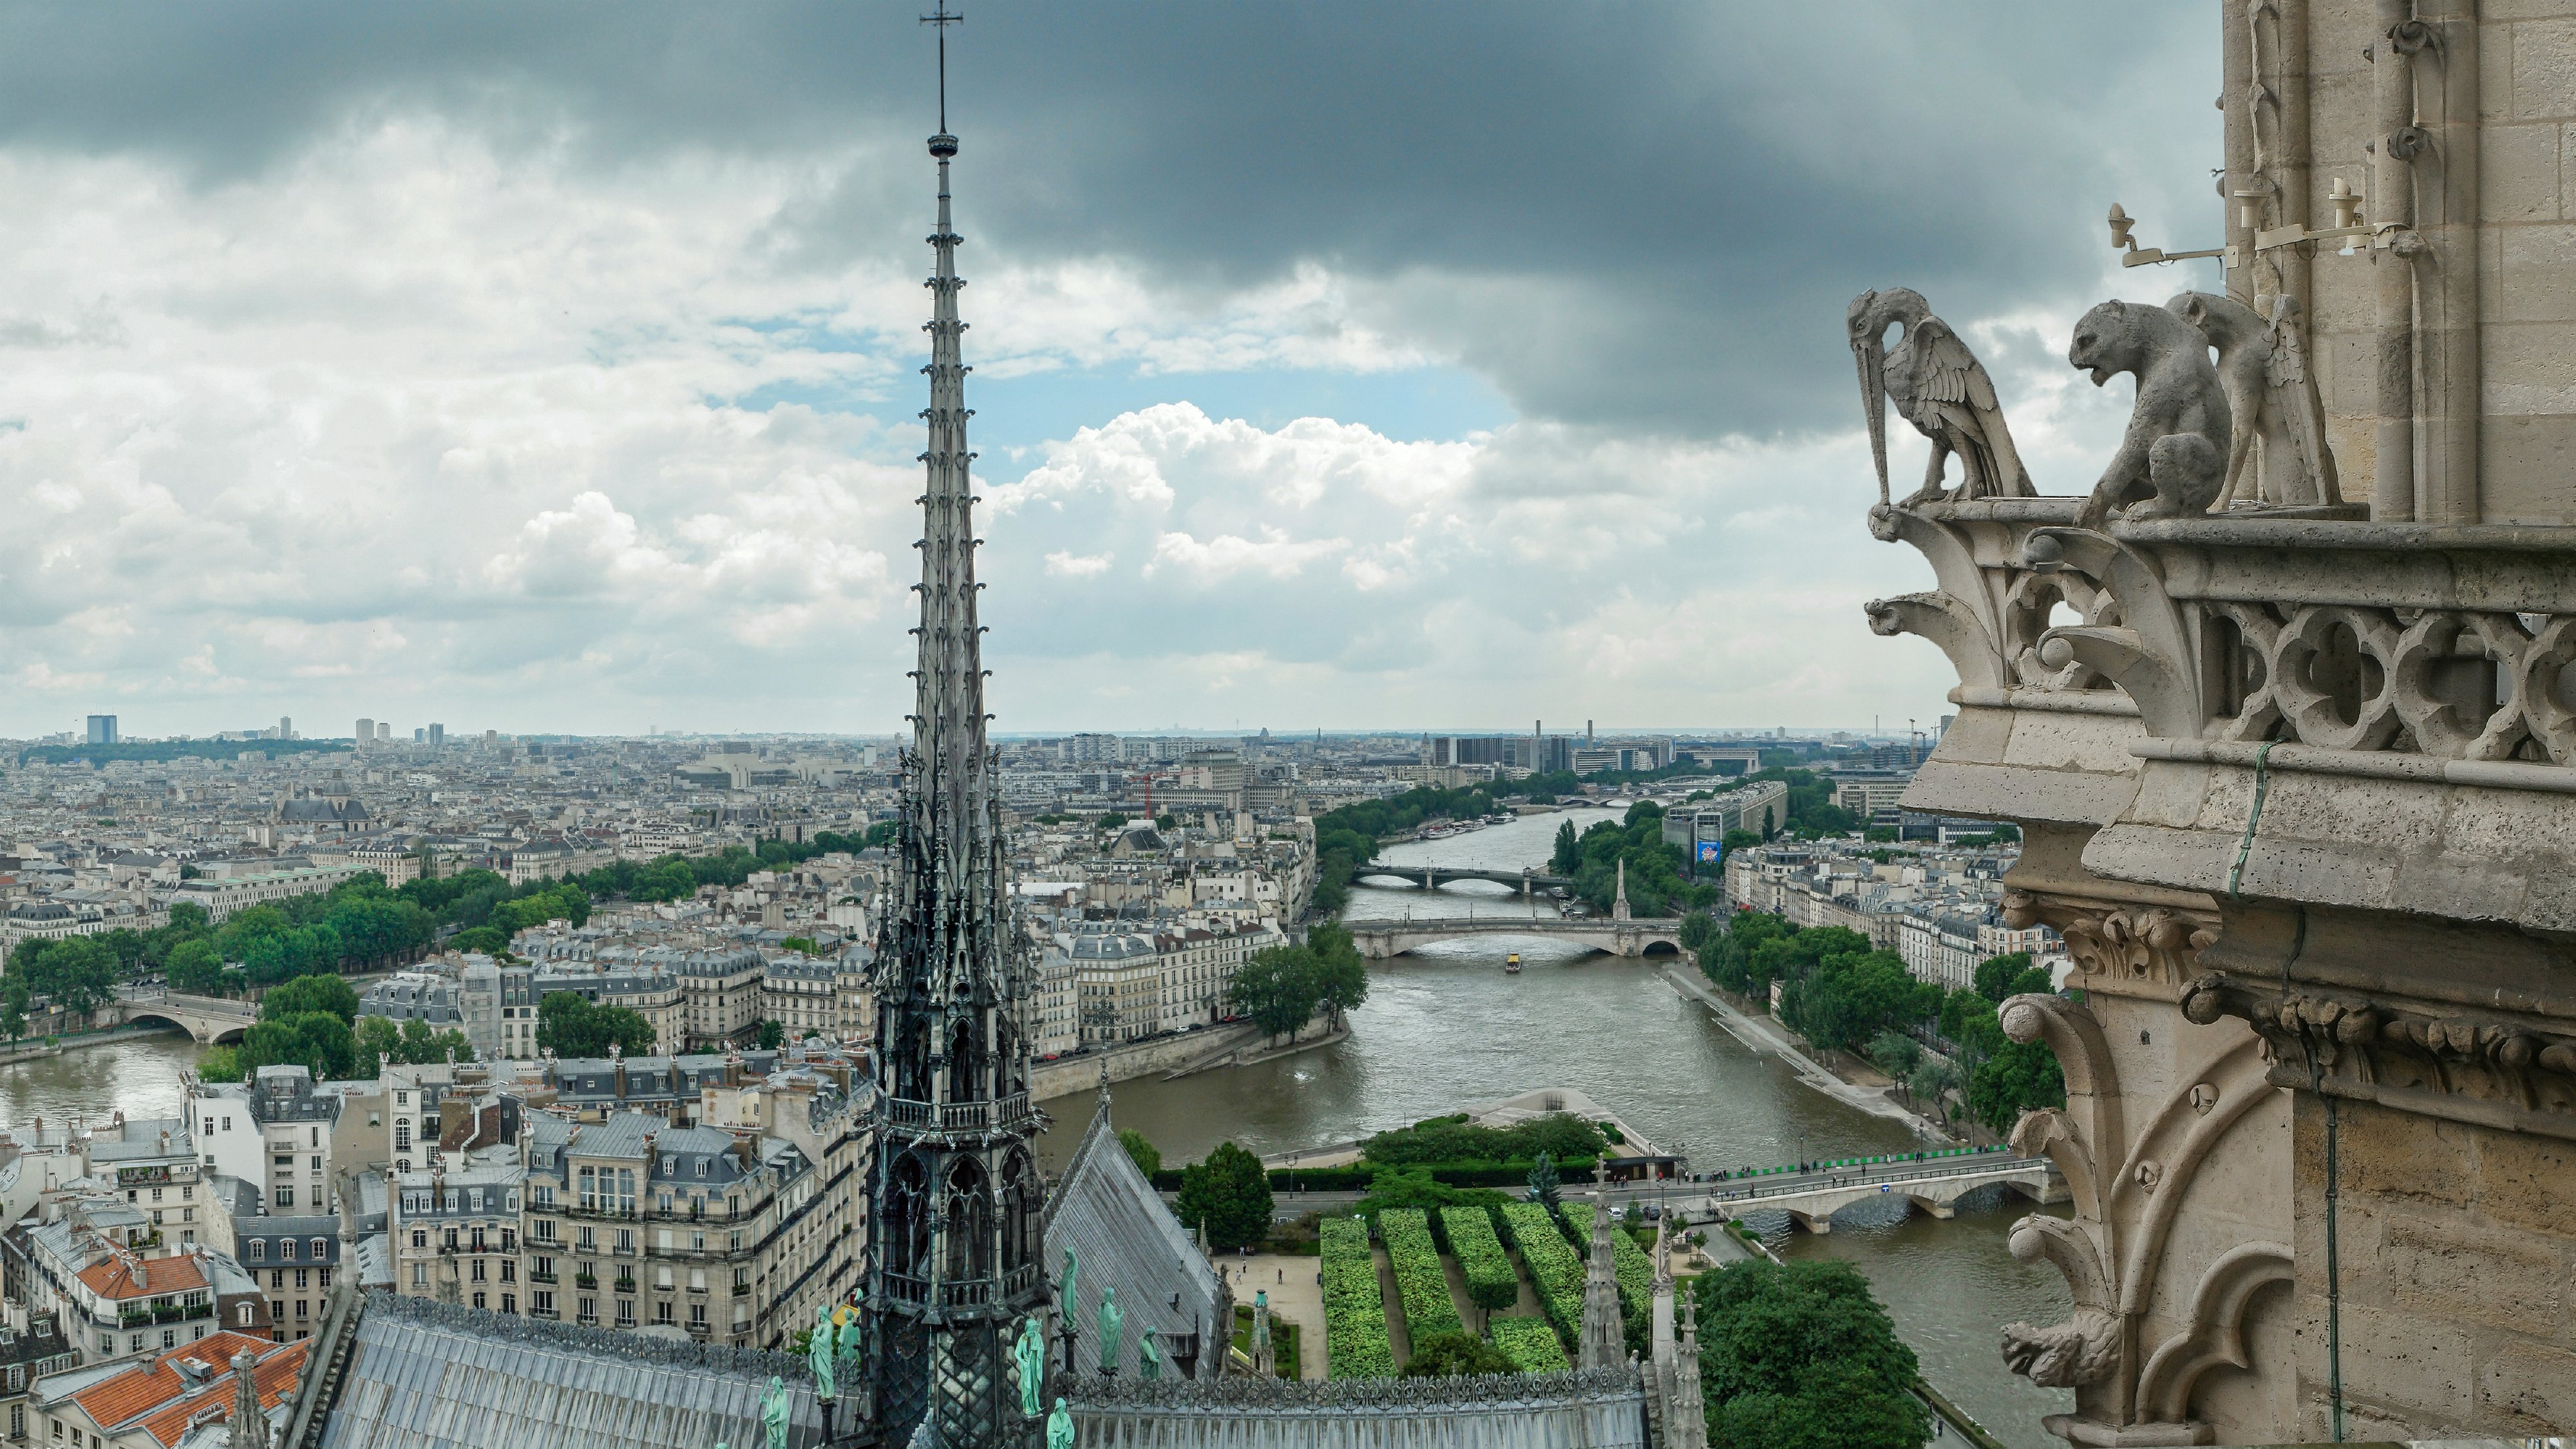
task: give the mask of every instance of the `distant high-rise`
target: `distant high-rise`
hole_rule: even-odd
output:
[[[281,716],[277,731],[277,737],[281,740],[291,740],[296,738],[292,725],[291,717]]]
[[[393,728],[389,722],[379,722],[376,727],[376,739],[380,742],[391,742],[393,735]]]
[[[374,741],[376,737],[374,720],[362,717],[356,721],[353,739],[358,745],[364,746]]]
[[[94,714],[87,717],[87,743],[93,745],[113,745],[119,742],[118,716]]]
[[[442,723],[432,723],[427,728],[427,741],[432,749],[444,748],[444,727]]]

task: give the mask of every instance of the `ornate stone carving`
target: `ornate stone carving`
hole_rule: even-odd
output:
[[[2270,1048],[2272,1083],[2398,1107],[2434,1116],[2576,1140],[2576,1036],[2502,1014],[2465,1013],[2373,999],[2347,992],[2288,990],[2212,972],[2187,983],[2180,1002],[2187,1019],[2206,1023],[2228,1015],[2246,1020]]]
[[[2045,1041],[2059,1058],[2067,1080],[2068,1108],[2026,1113],[2012,1135],[2016,1151],[2048,1157],[2064,1174],[2076,1207],[2072,1220],[2034,1214],[2015,1223],[2008,1246],[2022,1262],[2047,1261],[2064,1275],[2076,1310],[2066,1322],[2043,1328],[2017,1322],[2004,1330],[2003,1350],[2009,1366],[2043,1384],[2077,1389],[2079,1412],[2050,1427],[2081,1442],[2206,1442],[2188,1420],[2188,1395],[2201,1370],[2235,1350],[2234,1327],[2247,1295],[2215,1294],[2210,1312],[2234,1314],[2222,1325],[2188,1327],[2181,1335],[2212,1356],[2184,1375],[2179,1356],[2160,1382],[2181,1387],[2151,1407],[2143,1396],[2145,1363],[2137,1328],[2156,1306],[2172,1223],[2205,1163],[2249,1111],[2276,1098],[2259,1036],[2243,1035],[2133,1122],[2109,1042],[2086,1006],[2059,996],[2034,994],[2009,998],[2000,1015],[2007,1035],[2020,1042]],[[2137,918],[2157,913],[2159,926],[2179,929],[2180,913],[2133,907],[2097,912],[2122,919],[2121,940],[2145,948]],[[2036,896],[2020,906],[2035,917],[2060,917],[2067,906]],[[2179,963],[2208,942],[2173,941],[2167,931],[2166,950]]]
[[[2242,1332],[2245,1313],[2255,1295],[2270,1285],[2292,1281],[2293,1255],[2289,1247],[2269,1241],[2237,1245],[2212,1262],[2193,1291],[2185,1328],[2165,1340],[2151,1354],[2140,1378],[2140,1405],[2146,1415],[2168,1422],[2189,1418],[2189,1397],[2201,1375],[2215,1366],[2245,1368],[2250,1363]]]
[[[2118,1322],[2108,1313],[2092,1308],[2078,1308],[2070,1321],[2042,1329],[2018,1321],[2002,1328],[2003,1355],[2011,1370],[2045,1387],[2069,1388],[2100,1383],[2111,1377],[2119,1364]]]
[[[1884,414],[1888,402],[1932,444],[1923,486],[1904,501],[1908,507],[1943,497],[1946,461],[1955,452],[1962,464],[1962,480],[1953,497],[2029,496],[2035,492],[2017,453],[1986,370],[1949,326],[1931,313],[1924,297],[1906,288],[1861,293],[1847,309],[1847,336],[1858,363],[1863,402],[1884,504],[1889,496]],[[1892,352],[1885,349],[1884,337],[1890,326],[1902,327],[1902,340]]]
[[[2189,978],[2192,959],[2217,939],[2216,929],[2176,910],[2160,906],[2071,913],[2057,925],[2077,968],[2087,974],[2118,980],[2139,980],[2178,985]]]
[[[2101,386],[2120,373],[2135,373],[2138,385],[2131,420],[2122,442],[2090,496],[2082,520],[2097,528],[2116,506],[2133,503],[2128,518],[2191,516],[2206,512],[2222,491],[2231,432],[2228,399],[2208,356],[2208,342],[2188,322],[2163,308],[2112,300],[2097,306],[2079,320],[2068,354],[2069,363]]]
[[[2216,369],[2231,412],[2232,434],[2220,507],[2240,498],[2281,505],[2306,506],[2340,503],[2335,465],[2326,437],[2321,397],[2306,361],[2296,298],[2276,295],[2271,319],[2233,298],[2186,291],[2164,305],[2200,332],[2218,353]]]

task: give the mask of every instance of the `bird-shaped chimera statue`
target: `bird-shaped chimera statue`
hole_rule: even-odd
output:
[[[2033,495],[2035,491],[2016,451],[1988,374],[1956,333],[1930,311],[1924,297],[1908,288],[1867,291],[1852,300],[1847,313],[1849,341],[1856,358],[1882,503],[1888,502],[1889,486],[1884,414],[1888,401],[1932,443],[1923,487],[1903,501],[1908,507],[1942,497],[1947,457],[1957,453],[1963,469],[1956,499]],[[1885,349],[1885,334],[1891,325],[1902,326],[1902,339],[1892,351]]]

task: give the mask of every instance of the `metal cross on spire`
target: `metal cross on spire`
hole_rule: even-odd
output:
[[[939,129],[943,135],[948,131],[945,118],[945,30],[949,25],[962,22],[965,17],[960,13],[952,13],[946,10],[945,0],[939,0],[934,14],[920,17],[921,22],[936,27],[938,43]]]

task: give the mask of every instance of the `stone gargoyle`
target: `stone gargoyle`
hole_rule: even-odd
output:
[[[2110,1376],[2118,1361],[2119,1338],[2117,1322],[2112,1315],[2098,1308],[2078,1307],[2069,1321],[2039,1329],[2021,1321],[2005,1325],[2002,1331],[2003,1356],[2010,1370],[2046,1387],[2067,1388],[2099,1382]]]
[[[1867,291],[1854,299],[1847,310],[1847,337],[1854,352],[1883,506],[1890,495],[1884,414],[1888,402],[1932,444],[1924,483],[1900,505],[1910,507],[1944,496],[1946,463],[1954,452],[1961,460],[1962,478],[1953,497],[2032,496],[2035,491],[2013,443],[1988,374],[1957,334],[1930,311],[1925,298],[1908,288]],[[1892,351],[1885,348],[1885,334],[1891,326],[1902,327],[1902,339]]]
[[[2099,530],[2114,508],[2130,503],[2129,520],[2204,514],[2221,494],[2232,430],[2228,399],[2208,355],[2209,342],[2195,327],[2164,307],[2113,300],[2098,305],[2078,321],[2068,355],[2069,363],[2101,386],[2120,373],[2136,374],[2138,395],[2123,440],[2080,514],[2080,526]]]
[[[2341,503],[2336,466],[2327,440],[2321,394],[2306,356],[2296,297],[2274,296],[2270,319],[2251,306],[2220,295],[2186,291],[2170,299],[2164,306],[2193,326],[2217,353],[2216,370],[2229,405],[2233,426],[2220,509],[2243,497],[2271,505],[2306,506]]]

